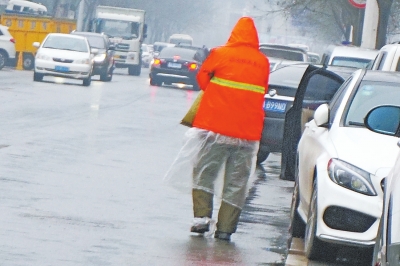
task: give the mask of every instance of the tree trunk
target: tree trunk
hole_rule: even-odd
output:
[[[378,5],[379,9],[379,17],[377,31],[376,49],[380,49],[381,48],[386,44],[387,36],[387,31],[390,13],[391,5],[392,7],[393,0],[377,0]]]

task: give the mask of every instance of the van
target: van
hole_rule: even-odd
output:
[[[193,45],[193,39],[190,35],[182,34],[174,34],[170,36],[168,42],[174,44],[180,44]]]
[[[6,13],[20,14],[33,15],[46,15],[47,11],[47,9],[44,5],[27,1],[25,0],[10,0],[5,10]]]
[[[371,49],[367,49],[354,46],[332,45],[327,48],[322,57],[321,62],[324,66],[332,65],[337,66],[341,66],[357,68],[368,68],[372,63],[378,54],[378,50]]]

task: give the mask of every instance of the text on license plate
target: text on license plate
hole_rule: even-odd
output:
[[[266,99],[264,106],[264,110],[266,111],[275,112],[283,113],[285,112],[287,103],[282,101],[272,100],[270,99]]]
[[[173,68],[179,68],[180,69],[182,65],[179,63],[175,63],[169,62],[168,65],[168,67]]]
[[[61,66],[55,66],[55,70],[57,71],[64,72],[68,72],[69,71],[69,67]]]

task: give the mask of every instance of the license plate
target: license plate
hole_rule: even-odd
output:
[[[55,70],[57,71],[64,72],[68,72],[69,71],[69,67],[61,66],[55,66]]]
[[[183,66],[179,63],[175,63],[169,62],[168,65],[169,68],[175,68],[179,69]]]
[[[265,100],[264,109],[266,111],[282,113],[285,113],[286,108],[287,104],[286,102],[277,100],[267,99]]]

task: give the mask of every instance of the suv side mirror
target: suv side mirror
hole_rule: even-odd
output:
[[[39,48],[40,46],[40,42],[33,42],[33,46],[36,48]]]
[[[400,116],[400,107],[398,106],[384,105],[386,106],[380,106],[376,107],[369,111],[367,115],[364,120],[365,126],[370,130],[377,133],[394,136],[399,136]]]
[[[314,119],[317,126],[322,126],[326,125],[329,121],[329,108],[328,104],[324,103],[326,104],[321,104],[316,110],[314,114]]]

